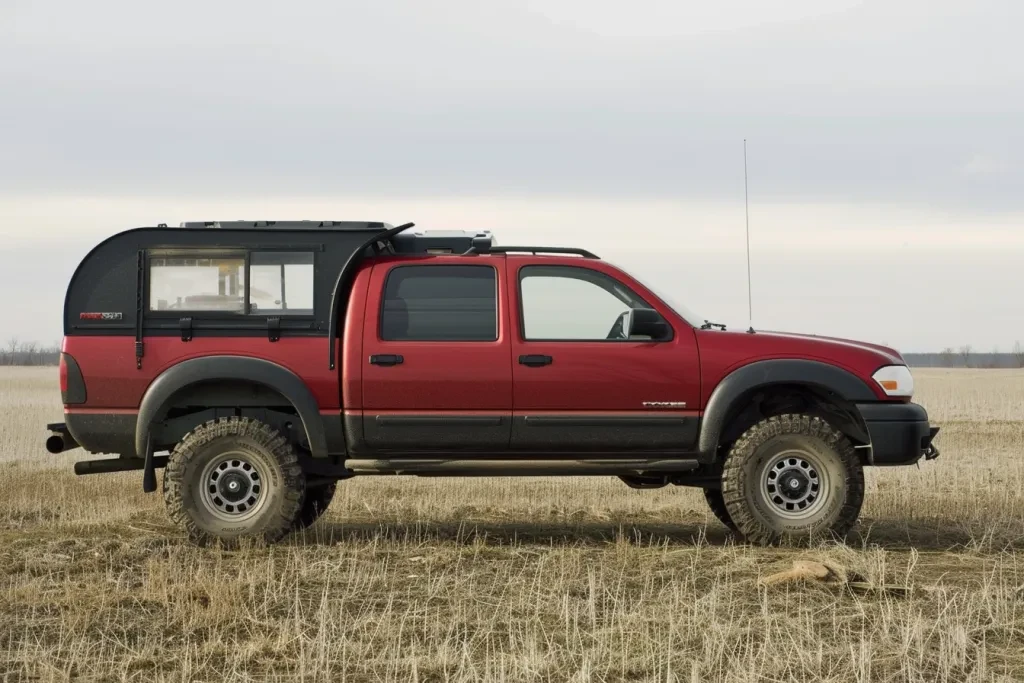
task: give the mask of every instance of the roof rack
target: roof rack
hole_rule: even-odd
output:
[[[237,221],[187,221],[180,224],[181,228],[261,229],[276,230],[313,230],[317,229],[338,230],[361,230],[374,229],[385,230],[391,228],[390,224],[382,222],[351,221],[309,220],[276,221],[272,220],[260,221],[251,221],[239,220]]]
[[[474,239],[474,244],[463,254],[466,255],[492,253],[512,253],[517,252],[537,254],[560,254],[577,255],[585,258],[594,259],[600,259],[597,255],[585,249],[564,247],[509,246],[488,246],[485,244],[478,244]]]

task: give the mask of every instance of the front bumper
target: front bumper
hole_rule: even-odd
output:
[[[940,428],[930,425],[926,411],[922,406],[912,403],[865,403],[857,406],[865,422],[871,442],[870,464],[880,466],[910,465],[916,463],[922,456],[927,460],[937,458],[940,453],[932,442]]]

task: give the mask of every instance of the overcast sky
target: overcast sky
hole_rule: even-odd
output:
[[[0,287],[5,293],[0,338],[59,339],[63,290],[78,258],[99,238],[134,225],[234,218],[414,221],[427,228],[490,228],[504,244],[528,242],[586,246],[665,289],[711,319],[746,326],[742,139],[748,138],[755,326],[881,340],[912,352],[970,343],[982,351],[1024,340],[1024,26],[1024,4],[1016,0],[778,0],[607,2],[603,0],[300,2],[0,1]]]

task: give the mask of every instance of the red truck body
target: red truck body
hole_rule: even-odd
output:
[[[150,383],[164,371],[188,359],[228,354],[271,360],[304,379],[323,413],[423,414],[497,414],[511,416],[515,413],[584,414],[593,412],[628,415],[657,412],[643,409],[644,402],[680,402],[688,407],[668,412],[699,417],[716,385],[734,369],[759,360],[802,359],[821,361],[868,379],[880,366],[904,363],[898,352],[881,346],[832,338],[780,333],[703,330],[694,327],[627,273],[601,260],[581,264],[579,258],[563,256],[507,256],[502,254],[477,257],[497,269],[499,286],[499,334],[495,342],[386,342],[377,336],[383,284],[391,267],[409,264],[410,258],[370,259],[363,263],[353,285],[339,349],[342,365],[333,371],[326,366],[323,340],[316,338],[284,338],[271,345],[265,338],[225,336],[193,339],[186,343],[175,337],[147,339],[145,372],[136,370],[131,336],[65,336],[62,350],[79,360],[88,393],[86,404],[65,406],[66,414],[135,414]],[[520,267],[538,264],[589,268],[620,280],[650,302],[678,332],[670,343],[609,344],[599,341],[526,341],[520,326],[516,280]],[[404,356],[402,371],[366,365],[364,357],[379,353],[396,353]],[[524,354],[550,354],[555,361],[543,374],[512,361]],[[465,263],[463,256],[426,256],[421,259],[432,264]],[[874,389],[878,401],[906,401],[888,398],[880,388]]]
[[[775,415],[795,411],[821,419],[858,449],[861,464],[907,464],[936,455],[926,413],[912,401],[912,380],[898,351],[883,346],[833,338],[757,331],[724,331],[680,311],[628,273],[580,249],[499,248],[479,235],[447,240],[456,248],[430,248],[430,239],[399,243],[399,230],[383,224],[346,224],[344,229],[311,230],[304,224],[280,229],[209,226],[142,229],[116,235],[87,256],[68,289],[61,370],[66,422],[51,426],[51,451],[82,445],[88,451],[118,454],[118,459],[80,462],[79,473],[145,468],[149,475],[165,461],[153,453],[171,449],[199,423],[228,416],[262,419],[294,442],[310,475],[340,478],[365,473],[466,474],[609,473],[636,485],[691,484],[714,490],[726,454],[746,430]],[[584,330],[589,312],[557,305],[569,292],[603,291],[624,303],[606,335]],[[219,273],[219,292],[183,297],[168,288],[194,272]],[[257,275],[263,288],[279,286],[279,292],[257,306]],[[309,300],[293,313],[285,299],[299,296]]]

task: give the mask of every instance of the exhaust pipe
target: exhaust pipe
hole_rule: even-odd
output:
[[[80,446],[70,434],[67,429],[64,423],[57,423],[48,425],[52,433],[46,440],[46,448],[49,453],[53,454],[57,454],[80,447]]]

